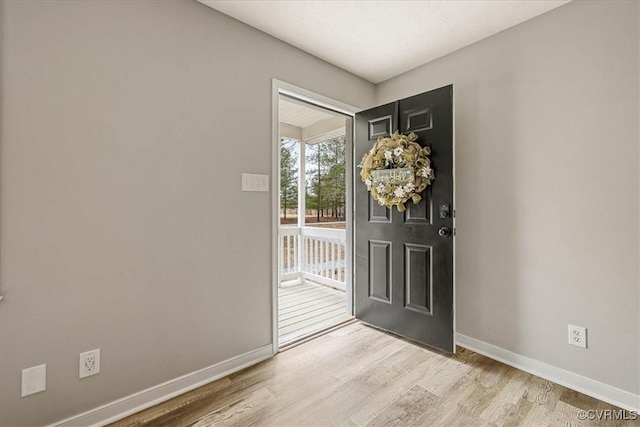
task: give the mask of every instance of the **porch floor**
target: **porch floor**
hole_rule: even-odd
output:
[[[306,281],[304,284],[286,286],[279,289],[279,343],[282,344],[342,322],[351,318],[346,311],[346,293],[326,286]]]

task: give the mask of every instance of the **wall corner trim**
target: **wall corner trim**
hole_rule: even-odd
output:
[[[143,410],[156,405],[221,378],[270,358],[274,355],[274,348],[272,343],[259,348],[223,361],[213,365],[171,380],[101,406],[50,425],[49,427],[95,426],[104,426]]]
[[[510,351],[494,345],[460,334],[456,334],[456,344],[462,347],[521,370],[598,399],[627,410],[640,413],[640,396],[604,383],[557,367]]]

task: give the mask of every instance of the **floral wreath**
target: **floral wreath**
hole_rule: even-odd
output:
[[[387,137],[380,137],[369,152],[365,153],[358,167],[362,169],[360,175],[368,190],[379,205],[389,208],[395,206],[399,212],[406,211],[405,204],[410,198],[416,205],[423,198],[419,195],[435,178],[434,172],[430,165],[430,160],[428,156],[432,152],[428,146],[422,147],[415,142],[418,138],[414,132],[407,135],[396,132]]]

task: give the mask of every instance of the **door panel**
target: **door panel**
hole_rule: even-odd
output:
[[[363,321],[417,341],[449,351],[453,351],[453,235],[441,236],[437,233],[442,226],[453,230],[453,215],[441,215],[439,206],[448,205],[448,212],[453,213],[453,150],[452,85],[364,111],[356,115],[355,161],[359,162],[365,152],[371,149],[378,137],[388,135],[397,130],[405,134],[416,132],[420,146],[430,145],[432,152],[430,156],[436,179],[422,194],[423,199],[416,206],[410,200],[404,213],[378,205],[371,196],[357,175],[355,186],[355,240],[356,268],[355,305],[356,317]]]
[[[369,241],[369,266],[370,276],[369,297],[385,303],[391,303],[391,242],[385,241]]]
[[[432,208],[431,186],[429,186],[422,192],[422,200],[417,204],[412,203],[406,204],[405,219],[405,223],[415,223],[432,225],[431,221],[432,215],[431,216]]]
[[[431,130],[433,125],[432,120],[431,107],[427,107],[425,108],[420,108],[408,110],[404,110],[402,113],[403,117],[402,118],[403,127],[406,133],[414,132],[416,133],[422,131]]]
[[[368,121],[369,125],[369,139],[376,139],[381,136],[383,137],[391,134],[397,127],[393,116],[395,112],[394,113],[378,117],[375,117]]]
[[[405,290],[406,308],[425,314],[431,315],[432,288],[431,267],[431,259],[432,251],[430,246],[411,244],[405,244],[405,260],[406,264],[405,269]]]
[[[371,197],[369,197],[369,203],[368,201],[369,211],[369,222],[386,223],[391,223],[391,215],[390,211],[383,206],[381,206]]]

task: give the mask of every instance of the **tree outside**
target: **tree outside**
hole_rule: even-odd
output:
[[[315,144],[306,146],[306,186],[305,190],[306,218],[306,223],[345,222],[346,180],[346,142],[343,136]],[[297,220],[299,171],[298,166],[299,148],[297,140],[281,139],[280,158],[280,190],[281,224],[295,224]]]
[[[307,208],[315,211],[316,217],[316,222],[322,222],[322,218],[328,217],[338,221],[344,221],[345,214],[346,180],[345,149],[346,145],[344,137],[338,137],[307,147],[307,189],[306,200]]]
[[[282,210],[283,219],[287,220],[287,212],[293,209],[297,209],[298,205],[298,150],[296,150],[297,141],[282,139],[280,151],[280,203]]]

